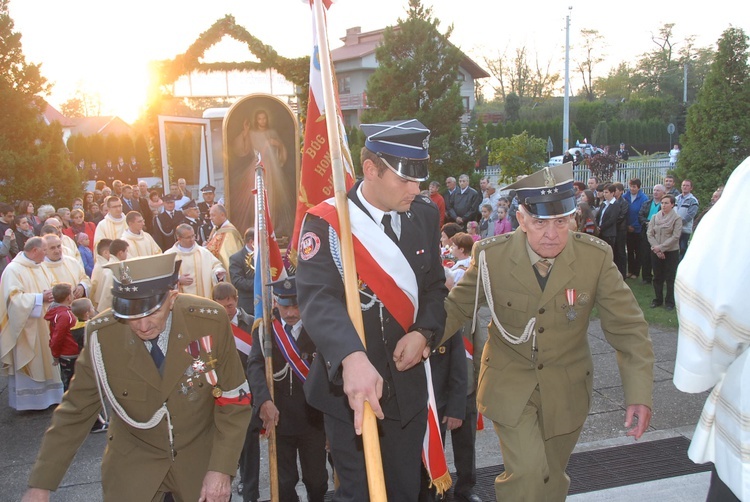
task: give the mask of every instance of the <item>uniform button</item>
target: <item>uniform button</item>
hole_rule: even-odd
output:
[[[588,377],[590,375],[590,371],[587,371],[586,374]]]
[[[540,308],[538,312],[539,314],[543,314],[545,313],[545,309],[544,308]]]
[[[490,360],[489,356],[488,358],[487,356],[485,359],[485,362],[489,362]]]
[[[122,393],[123,396],[128,396],[128,391],[126,390],[125,389]]]
[[[539,333],[543,333],[544,331],[544,327],[540,327],[538,330]]]
[[[198,386],[202,388],[203,387],[203,383],[202,381],[198,383]]]
[[[508,307],[511,307],[512,306],[512,302],[510,301],[508,301],[507,304]]]
[[[108,440],[111,440],[109,441],[113,440],[113,435],[109,435],[108,438]]]
[[[332,365],[330,361],[327,362],[327,367],[330,368],[332,367]]]
[[[539,364],[537,369],[540,370],[542,370],[544,366],[543,364]]]
[[[194,312],[195,309],[192,307],[190,309],[189,307],[189,312]]]

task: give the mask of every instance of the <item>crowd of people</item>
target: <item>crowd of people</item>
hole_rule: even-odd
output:
[[[192,200],[181,178],[163,196],[140,181],[104,180],[67,207],[0,204],[3,307],[0,352],[12,409],[37,411],[59,403],[31,476],[25,500],[44,500],[59,484],[84,434],[109,427],[114,441],[104,456],[102,480],[104,494],[127,494],[128,500],[228,500],[238,461],[242,500],[259,499],[260,436],[275,432],[280,500],[297,500],[298,460],[309,501],[322,501],[328,486],[327,461],[332,463],[338,479],[334,500],[368,500],[369,492],[361,437],[365,400],[376,415],[388,500],[439,500],[451,482],[447,469],[431,459],[450,430],[457,474],[454,500],[477,502],[474,442],[480,413],[491,420],[500,439],[506,469],[494,485],[498,500],[563,499],[570,483],[564,471],[588,412],[593,365],[586,337],[590,311],[597,306],[610,343],[621,356],[628,435],[640,438],[650,422],[653,354],[644,317],[624,280],[639,276],[654,283],[656,305],[674,306],[674,270],[699,213],[689,179],[678,196],[669,193],[675,183],[654,186],[654,197],[645,197],[636,178],[626,191],[620,183],[574,182],[571,165],[546,168],[509,186],[505,197],[484,177],[475,191],[467,175],[447,178],[445,193],[435,181],[421,194],[418,185],[427,179],[429,130],[416,120],[361,126],[367,138],[362,154],[363,177],[349,192],[366,348],[350,319],[345,302],[335,208],[325,202],[310,210],[301,230],[297,274],[271,283],[273,301],[271,369],[252,318],[254,291],[254,228],[240,235],[210,185],[201,188],[202,201]],[[123,480],[125,470],[141,477],[137,484]],[[496,385],[510,377],[517,385]],[[438,433],[427,425],[434,417]]]

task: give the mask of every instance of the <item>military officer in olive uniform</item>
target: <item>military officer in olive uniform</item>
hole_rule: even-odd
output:
[[[297,302],[296,282],[294,276],[270,283],[274,298],[274,309],[272,323],[273,348],[272,353],[274,386],[272,399],[265,377],[265,361],[258,329],[253,330],[253,342],[248,363],[248,380],[255,399],[254,406],[266,430],[276,426],[276,439],[280,502],[294,502],[299,501],[295,487],[299,479],[297,471],[297,458],[298,452],[302,475],[302,480],[306,488],[309,502],[323,502],[328,486],[328,473],[326,467],[326,441],[323,423],[323,414],[308,404],[304,396],[303,385],[315,352],[315,346],[304,328]]]
[[[189,295],[179,295],[175,289],[180,264],[173,253],[109,263],[114,279],[112,307],[88,322],[86,329],[86,345],[77,362],[75,376],[67,393],[54,413],[29,480],[25,501],[49,500],[49,491],[57,488],[77,451],[103,407],[100,394],[108,400],[113,411],[108,434],[108,444],[102,462],[102,487],[104,501],[161,501],[168,492],[177,500],[228,501],[231,495],[231,477],[236,473],[238,460],[251,414],[249,390],[235,346],[228,318],[222,306],[209,300]]]
[[[326,432],[339,482],[333,501],[360,501],[369,499],[361,437],[363,402],[367,400],[378,418],[387,500],[417,500],[420,487],[421,454],[427,419],[427,392],[425,367],[422,362],[437,345],[442,334],[445,317],[443,302],[447,292],[439,250],[439,211],[429,197],[419,195],[419,182],[427,180],[429,130],[416,119],[361,125],[367,139],[361,155],[364,178],[348,192],[348,204],[360,285],[360,298],[366,341],[366,350],[347,314],[336,233],[339,223],[331,200],[309,210],[301,231],[296,279],[302,317],[318,351],[304,388],[309,403],[324,412]]]
[[[516,190],[520,204],[518,213],[519,231],[483,240],[473,247],[471,266],[446,300],[446,333],[452,334],[476,313],[475,294],[479,295],[479,304],[487,303],[491,312],[488,340],[483,351],[477,393],[479,411],[492,420],[500,440],[505,470],[495,481],[496,498],[505,501],[560,501],[565,499],[569,484],[565,469],[589,411],[594,371],[587,333],[591,311],[596,305],[606,339],[616,351],[626,407],[625,425],[628,435],[639,439],[648,427],[651,415],[654,355],[647,325],[636,301],[613,262],[611,248],[602,239],[568,231],[569,218],[575,211],[572,164],[545,168],[508,187]]]

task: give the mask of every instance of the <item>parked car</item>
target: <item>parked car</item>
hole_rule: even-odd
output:
[[[580,152],[581,156],[587,156],[585,155],[594,156],[605,152],[604,150],[593,145],[589,144],[578,144],[580,145],[571,148],[567,151],[575,158],[577,152]],[[563,155],[551,157],[548,163],[549,166],[559,165],[563,163]]]

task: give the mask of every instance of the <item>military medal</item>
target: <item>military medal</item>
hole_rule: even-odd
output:
[[[193,359],[191,366],[188,371],[192,370],[192,372],[189,376],[195,373],[203,373],[205,370],[205,364],[201,358],[200,360],[200,343],[194,340],[188,344],[185,350]]]
[[[218,378],[215,369],[217,360],[212,358],[212,335],[207,335],[200,338],[200,343],[207,354],[207,361],[205,362],[204,369],[206,379],[214,388],[212,391],[214,397],[220,397],[222,392],[217,386],[218,382]],[[211,366],[210,370],[205,366]],[[216,394],[218,390],[219,395]]]
[[[568,321],[574,321],[578,317],[574,307],[576,300],[576,289],[566,289],[566,297],[568,304],[568,310],[566,314]]]
[[[212,393],[213,397],[218,399],[219,398],[222,396],[223,392],[219,387],[214,387],[212,391]]]

